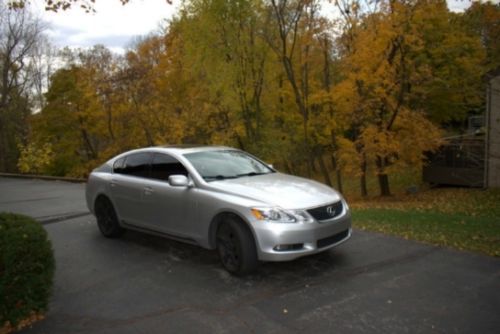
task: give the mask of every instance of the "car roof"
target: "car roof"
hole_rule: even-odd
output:
[[[154,146],[139,148],[127,151],[120,154],[108,160],[108,163],[113,163],[118,159],[122,158],[131,154],[143,152],[161,152],[168,153],[179,156],[188,153],[193,153],[207,151],[233,150],[238,150],[232,147],[220,146],[214,146],[192,145],[164,145],[162,146]]]
[[[167,145],[152,147],[151,148],[159,149],[166,152],[170,152],[179,154],[192,153],[206,151],[229,150],[236,150],[235,148],[223,146],[193,145],[188,144],[186,145]]]

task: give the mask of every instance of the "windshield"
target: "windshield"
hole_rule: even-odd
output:
[[[275,172],[271,168],[247,154],[241,151],[231,150],[223,150],[219,151],[209,151],[184,154],[184,156],[193,166],[203,178],[207,181],[221,180],[226,179],[266,174]]]

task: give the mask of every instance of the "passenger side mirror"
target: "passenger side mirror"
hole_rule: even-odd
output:
[[[180,175],[170,175],[168,179],[168,182],[171,186],[176,187],[186,187],[190,186],[190,182],[188,178],[184,175],[178,174]]]

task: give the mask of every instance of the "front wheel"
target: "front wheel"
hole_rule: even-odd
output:
[[[119,225],[118,218],[115,210],[114,209],[113,205],[109,199],[101,196],[97,200],[95,206],[95,213],[99,229],[104,236],[109,238],[113,238],[122,235],[125,230]]]
[[[217,243],[217,248],[219,255],[221,261],[226,270],[235,275],[241,275],[249,273],[255,270],[258,265],[258,261],[255,242],[252,234],[248,228],[244,223],[235,219],[226,219],[218,228],[216,237]]]

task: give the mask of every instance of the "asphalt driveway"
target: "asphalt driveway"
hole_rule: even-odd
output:
[[[333,333],[497,333],[500,327],[500,259],[423,244],[383,235],[355,230],[352,239],[334,250],[288,263],[264,263],[255,275],[243,278],[232,277],[222,269],[215,252],[184,244],[129,231],[123,238],[116,240],[105,239],[98,231],[93,216],[88,214],[84,199],[84,184],[22,179],[0,178],[0,211],[23,212],[39,219],[47,230],[53,243],[57,265],[53,298],[46,318],[23,333],[280,333],[288,332]]]

